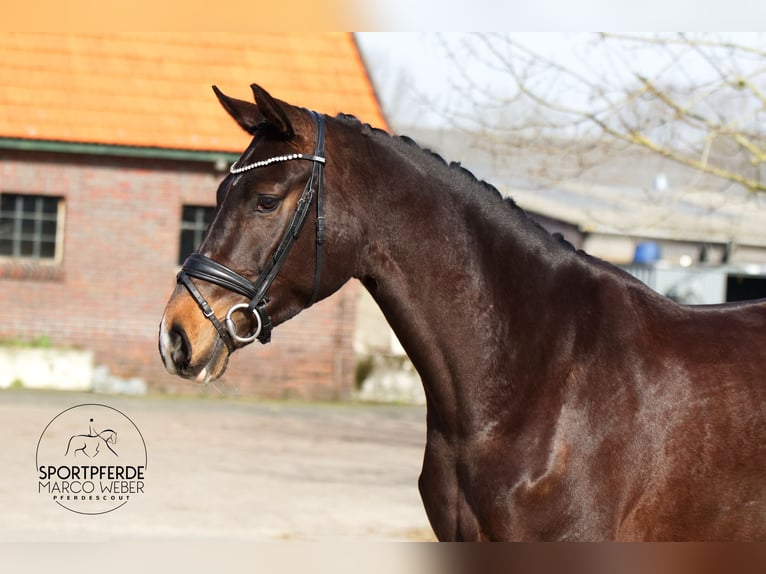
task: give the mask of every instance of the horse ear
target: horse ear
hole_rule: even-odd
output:
[[[269,93],[257,84],[252,84],[251,86],[258,108],[265,119],[270,125],[274,127],[279,134],[286,139],[292,138],[294,134],[294,130],[291,122],[284,108],[282,103],[273,98]]]
[[[222,106],[237,123],[246,131],[252,135],[254,134],[258,125],[263,122],[264,116],[256,105],[250,102],[229,97],[224,94],[214,85],[212,88]]]

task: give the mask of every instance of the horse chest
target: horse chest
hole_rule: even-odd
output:
[[[565,437],[557,436],[538,444],[535,453],[530,450],[530,440],[501,438],[449,441],[436,433],[430,433],[419,484],[424,505],[435,532],[440,540],[597,540],[614,538],[622,502],[617,486],[603,482],[594,486],[589,464]]]
[[[540,509],[554,514],[560,506],[556,501],[561,499],[565,459],[557,460],[558,467],[540,476],[522,478],[514,458],[505,453],[497,451],[498,445],[491,441],[467,441],[459,447],[437,434],[428,439],[419,486],[422,499],[431,524],[440,540],[496,540],[529,538],[529,515],[532,511],[539,517],[531,522],[541,521]]]

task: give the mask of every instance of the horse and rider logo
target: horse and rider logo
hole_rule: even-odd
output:
[[[99,432],[95,431],[93,425],[94,419],[90,417],[90,422],[88,434],[82,434],[74,435],[69,439],[65,455],[70,454],[76,458],[78,454],[83,455],[89,458],[94,458],[103,452],[109,452],[115,456],[119,456],[112,446],[117,443],[117,432],[111,429],[106,429]]]
[[[143,436],[133,421],[117,409],[102,404],[84,404],[66,409],[51,420],[43,431],[38,442],[36,454],[36,468],[38,484],[38,493],[46,495],[58,505],[78,514],[102,514],[117,509],[143,494],[146,482],[147,452]]]

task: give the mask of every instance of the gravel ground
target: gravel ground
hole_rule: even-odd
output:
[[[12,390],[0,392],[0,419],[5,437],[2,452],[3,479],[0,483],[0,540],[7,542],[48,542],[189,540],[254,541],[379,541],[434,540],[417,489],[425,438],[425,412],[423,407],[262,402],[240,400],[155,397],[131,398],[103,395]],[[118,409],[132,419],[144,437],[148,454],[144,494],[111,513],[95,516],[79,515],[60,507],[39,491],[34,456],[44,426],[63,410],[82,403],[100,403]]]

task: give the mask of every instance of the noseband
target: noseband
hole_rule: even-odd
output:
[[[312,204],[316,197],[316,259],[313,291],[309,306],[316,302],[320,288],[324,231],[323,201],[322,190],[324,158],[324,118],[313,110],[311,114],[317,127],[317,136],[314,154],[292,154],[275,157],[241,166],[231,165],[230,173],[237,174],[274,163],[293,160],[307,160],[313,162],[311,175],[297,204],[295,212],[279,244],[256,280],[253,282],[223,265],[199,253],[193,253],[185,261],[177,276],[177,282],[182,283],[196,302],[206,318],[210,320],[231,353],[236,348],[236,344],[247,344],[257,339],[264,344],[270,341],[273,324],[265,308],[269,300],[267,293],[285,261],[305,222]],[[210,306],[191,280],[192,277],[212,283],[249,298],[251,303],[241,303],[233,305],[226,314],[223,325]],[[252,314],[256,324],[255,328],[250,334],[243,336],[239,334],[232,316],[239,311]]]

